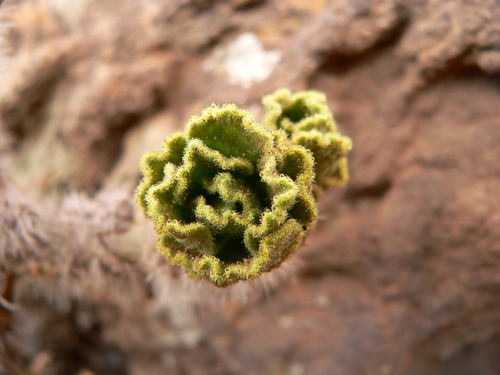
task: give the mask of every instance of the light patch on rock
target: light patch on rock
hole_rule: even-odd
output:
[[[49,4],[51,9],[55,12],[62,18],[63,18],[68,25],[73,26],[78,24],[82,18],[88,4],[88,1],[84,0],[75,0],[71,1],[63,0],[47,0],[48,4]]]
[[[230,83],[239,85],[244,88],[248,88],[252,86],[254,82],[262,81],[268,78],[281,58],[281,52],[274,50],[266,51],[261,42],[253,33],[243,33],[227,46],[224,58],[222,62]]]
[[[0,74],[5,70],[5,66],[7,62],[7,58],[8,52],[7,47],[7,43],[5,39],[5,35],[7,31],[8,23],[2,17],[4,14],[4,9],[0,7]]]

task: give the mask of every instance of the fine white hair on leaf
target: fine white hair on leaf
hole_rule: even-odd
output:
[[[171,309],[173,304],[187,307],[216,308],[231,302],[248,303],[254,301],[263,296],[268,296],[275,290],[287,282],[293,280],[302,264],[301,259],[297,256],[283,263],[276,269],[262,275],[257,279],[247,282],[241,282],[223,289],[213,287],[213,285],[205,281],[191,279],[178,267],[170,264],[152,246],[144,255],[149,259],[144,261],[149,271],[149,277],[155,297],[166,308]]]
[[[32,256],[38,257],[41,253],[41,247],[43,243],[48,243],[51,229],[46,226],[46,221],[42,220],[40,214],[40,207],[30,201],[7,182],[0,172],[0,262],[4,263],[7,258],[21,259]],[[46,212],[46,216],[51,215]]]
[[[133,217],[133,207],[130,203],[130,198],[125,191],[114,190],[101,192],[93,198],[90,198],[84,194],[78,193],[72,193],[65,197],[61,206],[62,220],[68,224],[79,225],[85,225],[87,229],[96,233],[121,233],[127,230],[130,223]]]
[[[105,239],[111,235],[115,235],[127,230],[133,220],[133,204],[130,197],[119,191],[102,193],[91,199],[80,194],[70,194],[59,207],[37,204],[26,197],[19,191],[0,173],[0,259],[3,273],[19,275],[19,283],[25,285],[18,290],[29,290],[44,297],[46,301],[64,305],[64,300],[72,298],[114,298],[107,295],[106,285],[112,282],[118,287],[136,289],[142,287],[144,277],[139,265],[133,265],[130,259],[121,255],[121,250]]]

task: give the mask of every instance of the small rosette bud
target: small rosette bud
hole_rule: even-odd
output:
[[[158,237],[158,250],[173,264],[183,266],[191,278],[208,280],[218,287],[225,287],[242,280],[250,280],[277,267],[301,244],[306,233],[316,222],[317,210],[312,191],[314,176],[314,160],[311,152],[300,145],[291,143],[284,130],[269,130],[256,123],[251,114],[230,104],[219,107],[211,106],[190,120],[184,132],[175,134],[166,140],[162,151],[148,153],[143,157],[142,166],[144,178],[137,190],[137,200],[147,214],[154,222]]]
[[[352,149],[352,141],[338,132],[333,116],[327,105],[325,94],[314,91],[303,91],[293,94],[287,89],[282,89],[264,97],[263,102],[265,113],[264,124],[271,129],[281,129],[285,131],[293,144],[303,146],[312,152],[315,160],[316,192],[326,187],[336,185],[344,185],[348,178],[347,158],[346,153]]]

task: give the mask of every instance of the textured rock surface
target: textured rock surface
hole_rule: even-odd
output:
[[[499,7],[494,0],[461,1],[407,0],[223,1],[178,0],[169,2],[153,1],[143,5],[125,1],[89,2],[77,18],[73,12],[59,14],[25,2],[7,15],[15,20],[10,35],[13,63],[3,76],[0,98],[1,131],[12,139],[3,152],[7,173],[34,196],[75,188],[92,193],[103,186],[133,186],[141,173],[131,157],[153,139],[160,141],[190,116],[212,103],[233,102],[260,115],[260,97],[284,86],[294,90],[307,88],[325,91],[341,132],[352,138],[355,146],[350,159],[351,180],[345,188],[325,193],[319,205],[320,221],[300,252],[303,263],[296,279],[257,302],[225,305],[196,317],[187,307],[171,311],[169,320],[176,329],[158,330],[154,324],[145,325],[140,314],[119,326],[99,314],[101,339],[125,352],[130,373],[205,374],[208,366],[213,374],[439,374],[497,374],[500,367],[500,146],[500,54]],[[230,83],[224,64],[227,46],[244,32],[252,32],[262,43],[266,51],[279,51],[281,58],[269,77],[246,88]],[[26,363],[36,364],[68,342],[78,342],[68,328],[58,347],[40,344],[24,354]],[[109,363],[89,349],[79,361],[96,373],[111,373],[113,352],[108,346]],[[133,344],[117,328],[130,327]],[[0,313],[0,331],[7,318]],[[98,349],[103,342],[89,340]]]

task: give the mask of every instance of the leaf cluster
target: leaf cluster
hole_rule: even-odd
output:
[[[173,264],[182,265],[191,278],[207,280],[219,287],[225,287],[242,280],[251,280],[277,267],[302,243],[305,236],[316,222],[317,210],[314,196],[315,174],[321,178],[317,182],[319,187],[327,186],[334,177],[343,182],[347,177],[347,168],[343,158],[350,146],[349,139],[339,135],[322,95],[312,92],[304,92],[291,96],[289,92],[281,90],[263,100],[266,111],[265,126],[258,124],[249,112],[240,109],[235,105],[211,106],[189,120],[185,131],[174,134],[166,140],[162,151],[153,151],[144,155],[141,165],[144,177],[136,192],[137,201],[147,216],[153,220],[158,237],[157,249]]]

